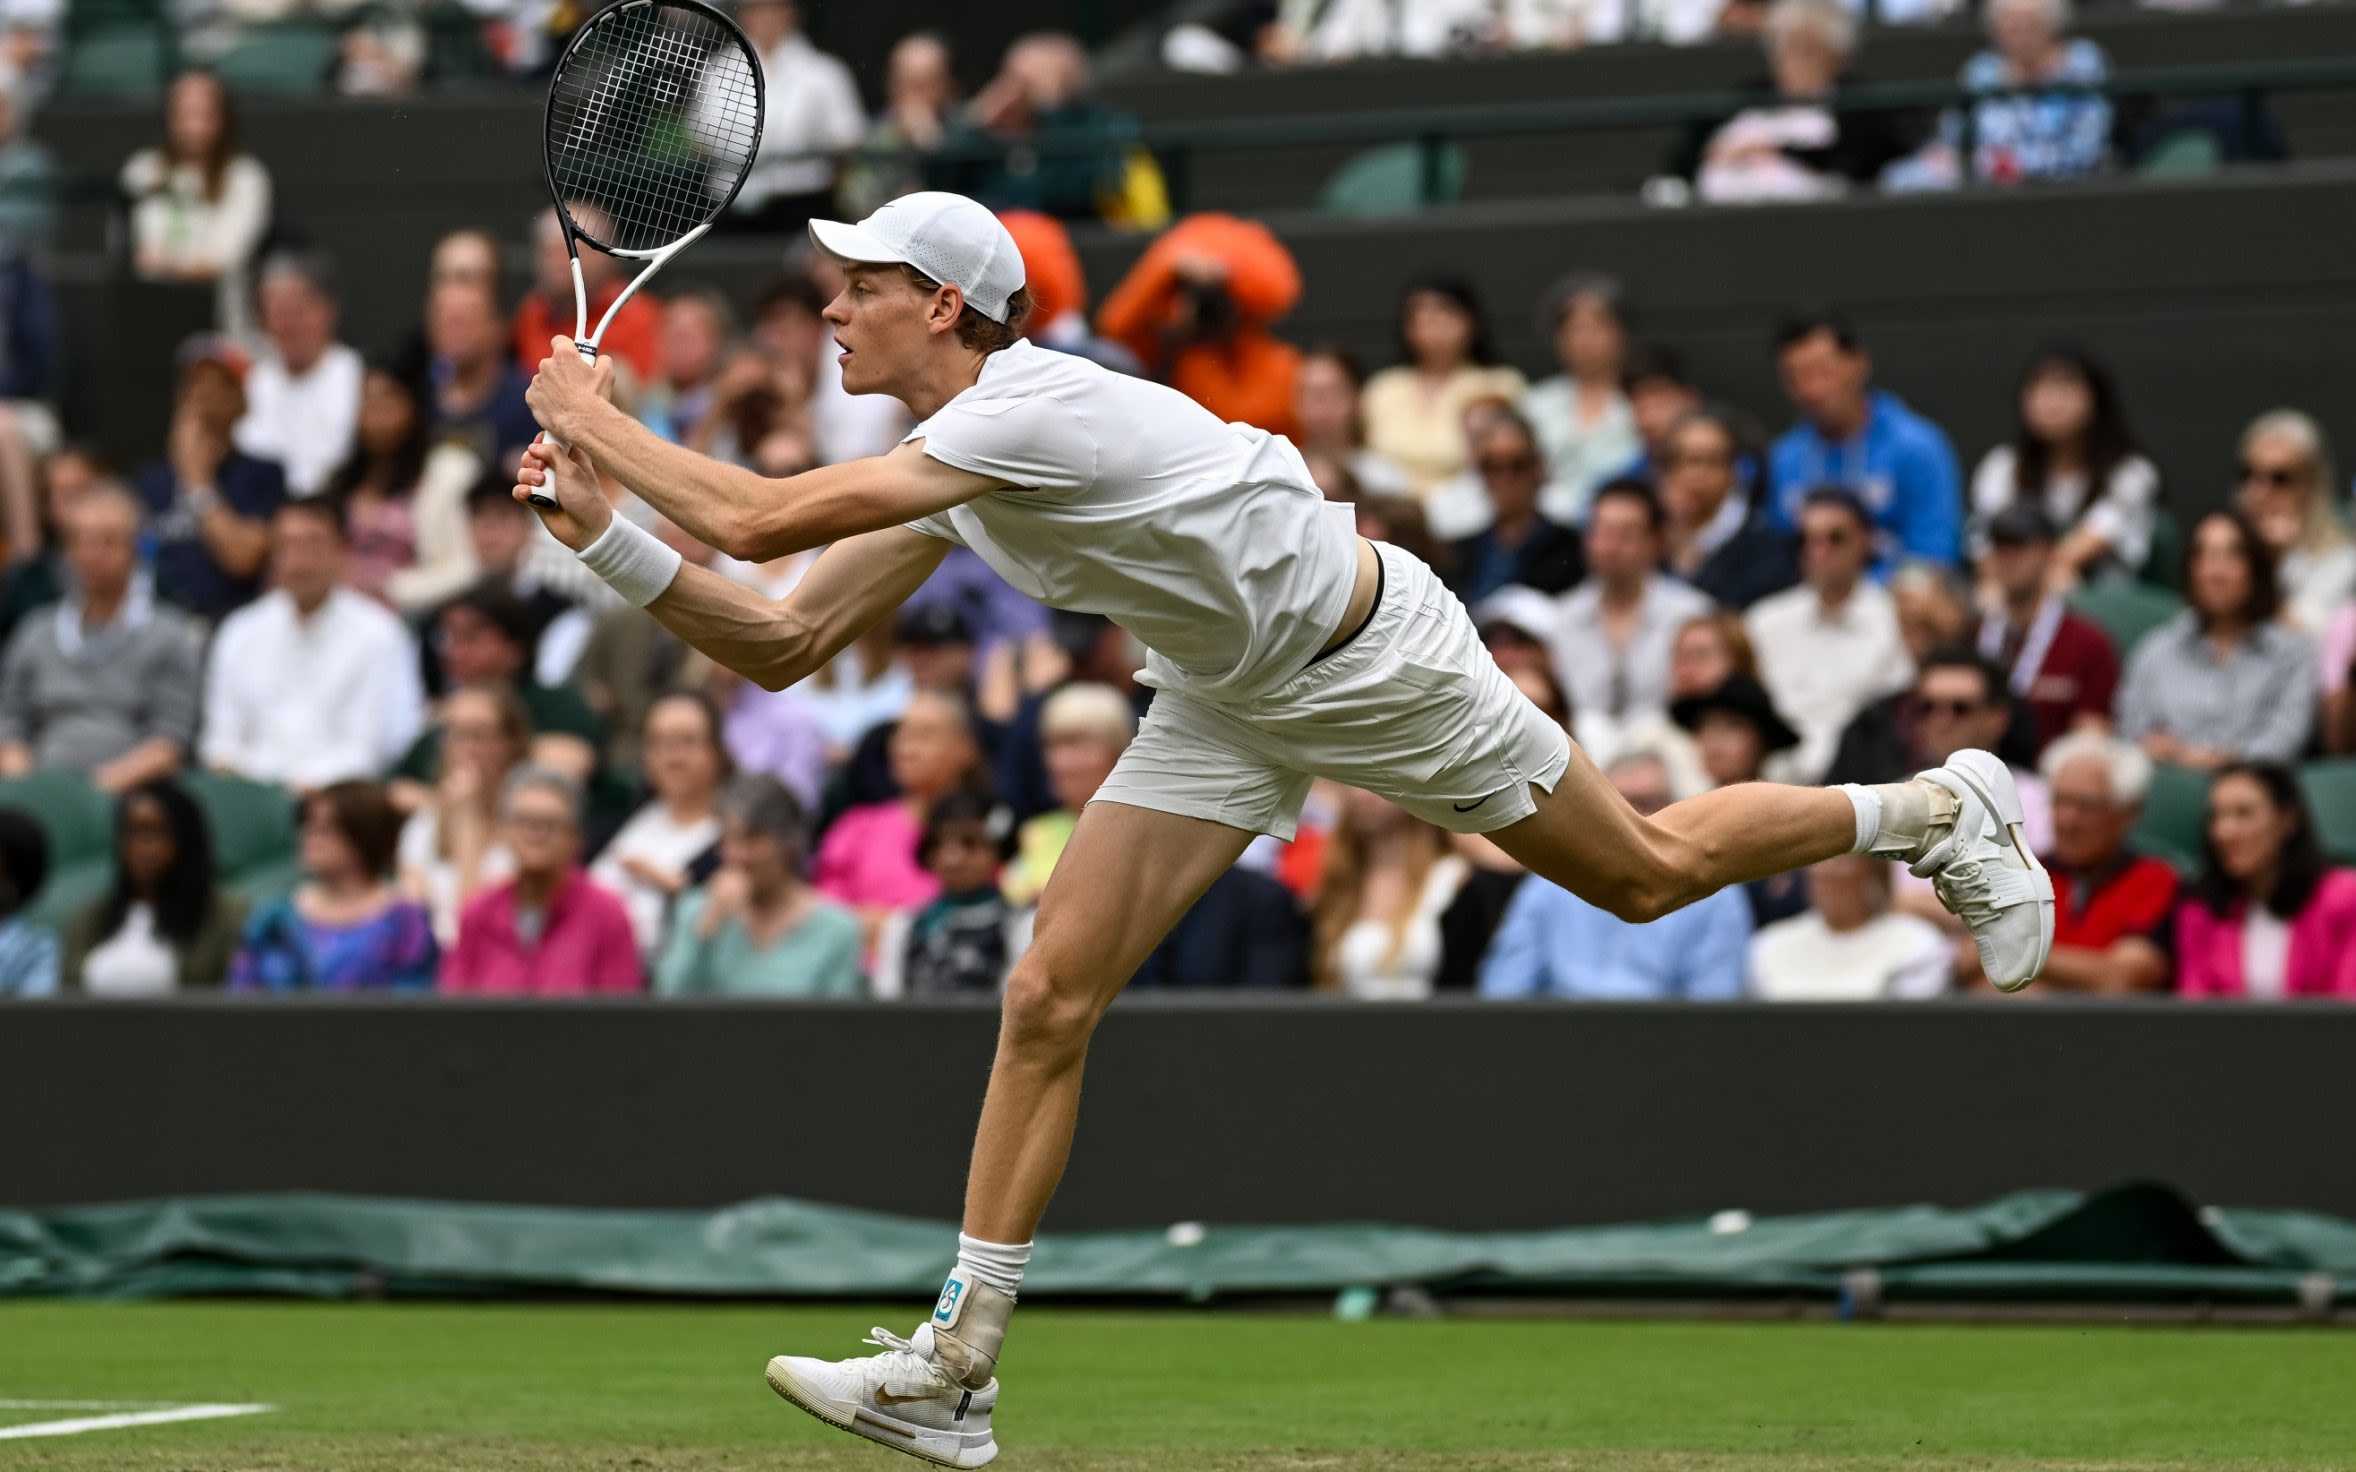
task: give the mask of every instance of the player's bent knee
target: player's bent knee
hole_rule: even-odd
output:
[[[1047,1058],[1081,1052],[1103,1009],[1092,988],[1081,977],[1058,975],[1055,969],[1036,958],[1036,952],[1018,961],[1008,977],[1002,1001],[1001,1044],[1004,1050]]]

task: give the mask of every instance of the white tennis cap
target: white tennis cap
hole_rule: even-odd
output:
[[[929,191],[912,193],[891,201],[857,224],[814,219],[809,227],[816,245],[841,261],[856,263],[905,263],[939,284],[959,286],[967,303],[994,322],[1005,323],[1010,297],[1027,283],[1024,264],[1014,238],[991,211],[972,199],[954,193]]]

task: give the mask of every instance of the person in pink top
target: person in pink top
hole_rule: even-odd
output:
[[[978,783],[984,769],[970,710],[953,695],[927,690],[913,697],[891,735],[888,751],[891,774],[901,794],[895,799],[850,808],[829,828],[817,851],[813,874],[815,889],[858,912],[871,940],[882,920],[894,911],[918,907],[938,896],[939,883],[917,860],[919,839],[933,804],[955,790]]]
[[[468,900],[461,912],[456,942],[445,954],[437,982],[441,992],[510,995],[563,995],[641,991],[645,985],[638,950],[623,901],[589,879],[580,869],[583,790],[573,778],[544,767],[525,765],[510,774],[501,793],[500,824],[515,863],[513,876]]]
[[[2272,1000],[2327,997],[2356,1001],[2356,871],[2329,866],[2293,770],[2280,762],[2235,763],[2222,768],[2211,786],[2201,871],[2177,917],[2179,989],[2184,996]]]

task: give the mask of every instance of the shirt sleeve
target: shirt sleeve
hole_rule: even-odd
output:
[[[1077,414],[1055,398],[1037,397],[951,404],[925,422],[910,438],[921,441],[926,454],[944,463],[1026,489],[1078,489],[1095,481],[1099,452],[1094,438]]]
[[[903,523],[906,529],[946,541],[956,546],[965,546],[964,541],[954,528],[947,511]]]

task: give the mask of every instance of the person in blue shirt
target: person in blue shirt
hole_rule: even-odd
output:
[[[1883,578],[1901,560],[1920,560],[1955,566],[1963,557],[1963,511],[1958,460],[1946,433],[1892,394],[1872,387],[1872,360],[1851,326],[1834,313],[1811,311],[1789,316],[1778,328],[1774,342],[1779,379],[1802,420],[1774,442],[1770,453],[1768,513],[1777,527],[1794,531],[1802,499],[1818,487],[1835,486],[1852,491],[1874,516],[1878,543],[1874,574]]]
[[[1632,925],[1551,884],[1523,884],[1516,890],[1479,971],[1478,990],[1483,997],[1514,998],[1541,996],[1583,1000],[1722,1000],[1743,997],[1747,987],[1747,951],[1754,924],[1741,886],[1732,886],[1650,923]],[[1638,750],[1624,754],[1606,770],[1611,782],[1639,813],[1649,815],[1667,806],[1671,797],[1667,766],[1656,752]]]
[[[269,523],[286,496],[284,473],[278,463],[249,456],[235,447],[231,434],[245,411],[241,364],[234,348],[223,340],[205,336],[183,346],[177,396],[164,457],[141,468],[133,484],[146,513],[145,549],[152,558],[156,591],[163,600],[209,621],[216,621],[259,595],[269,542]]]

